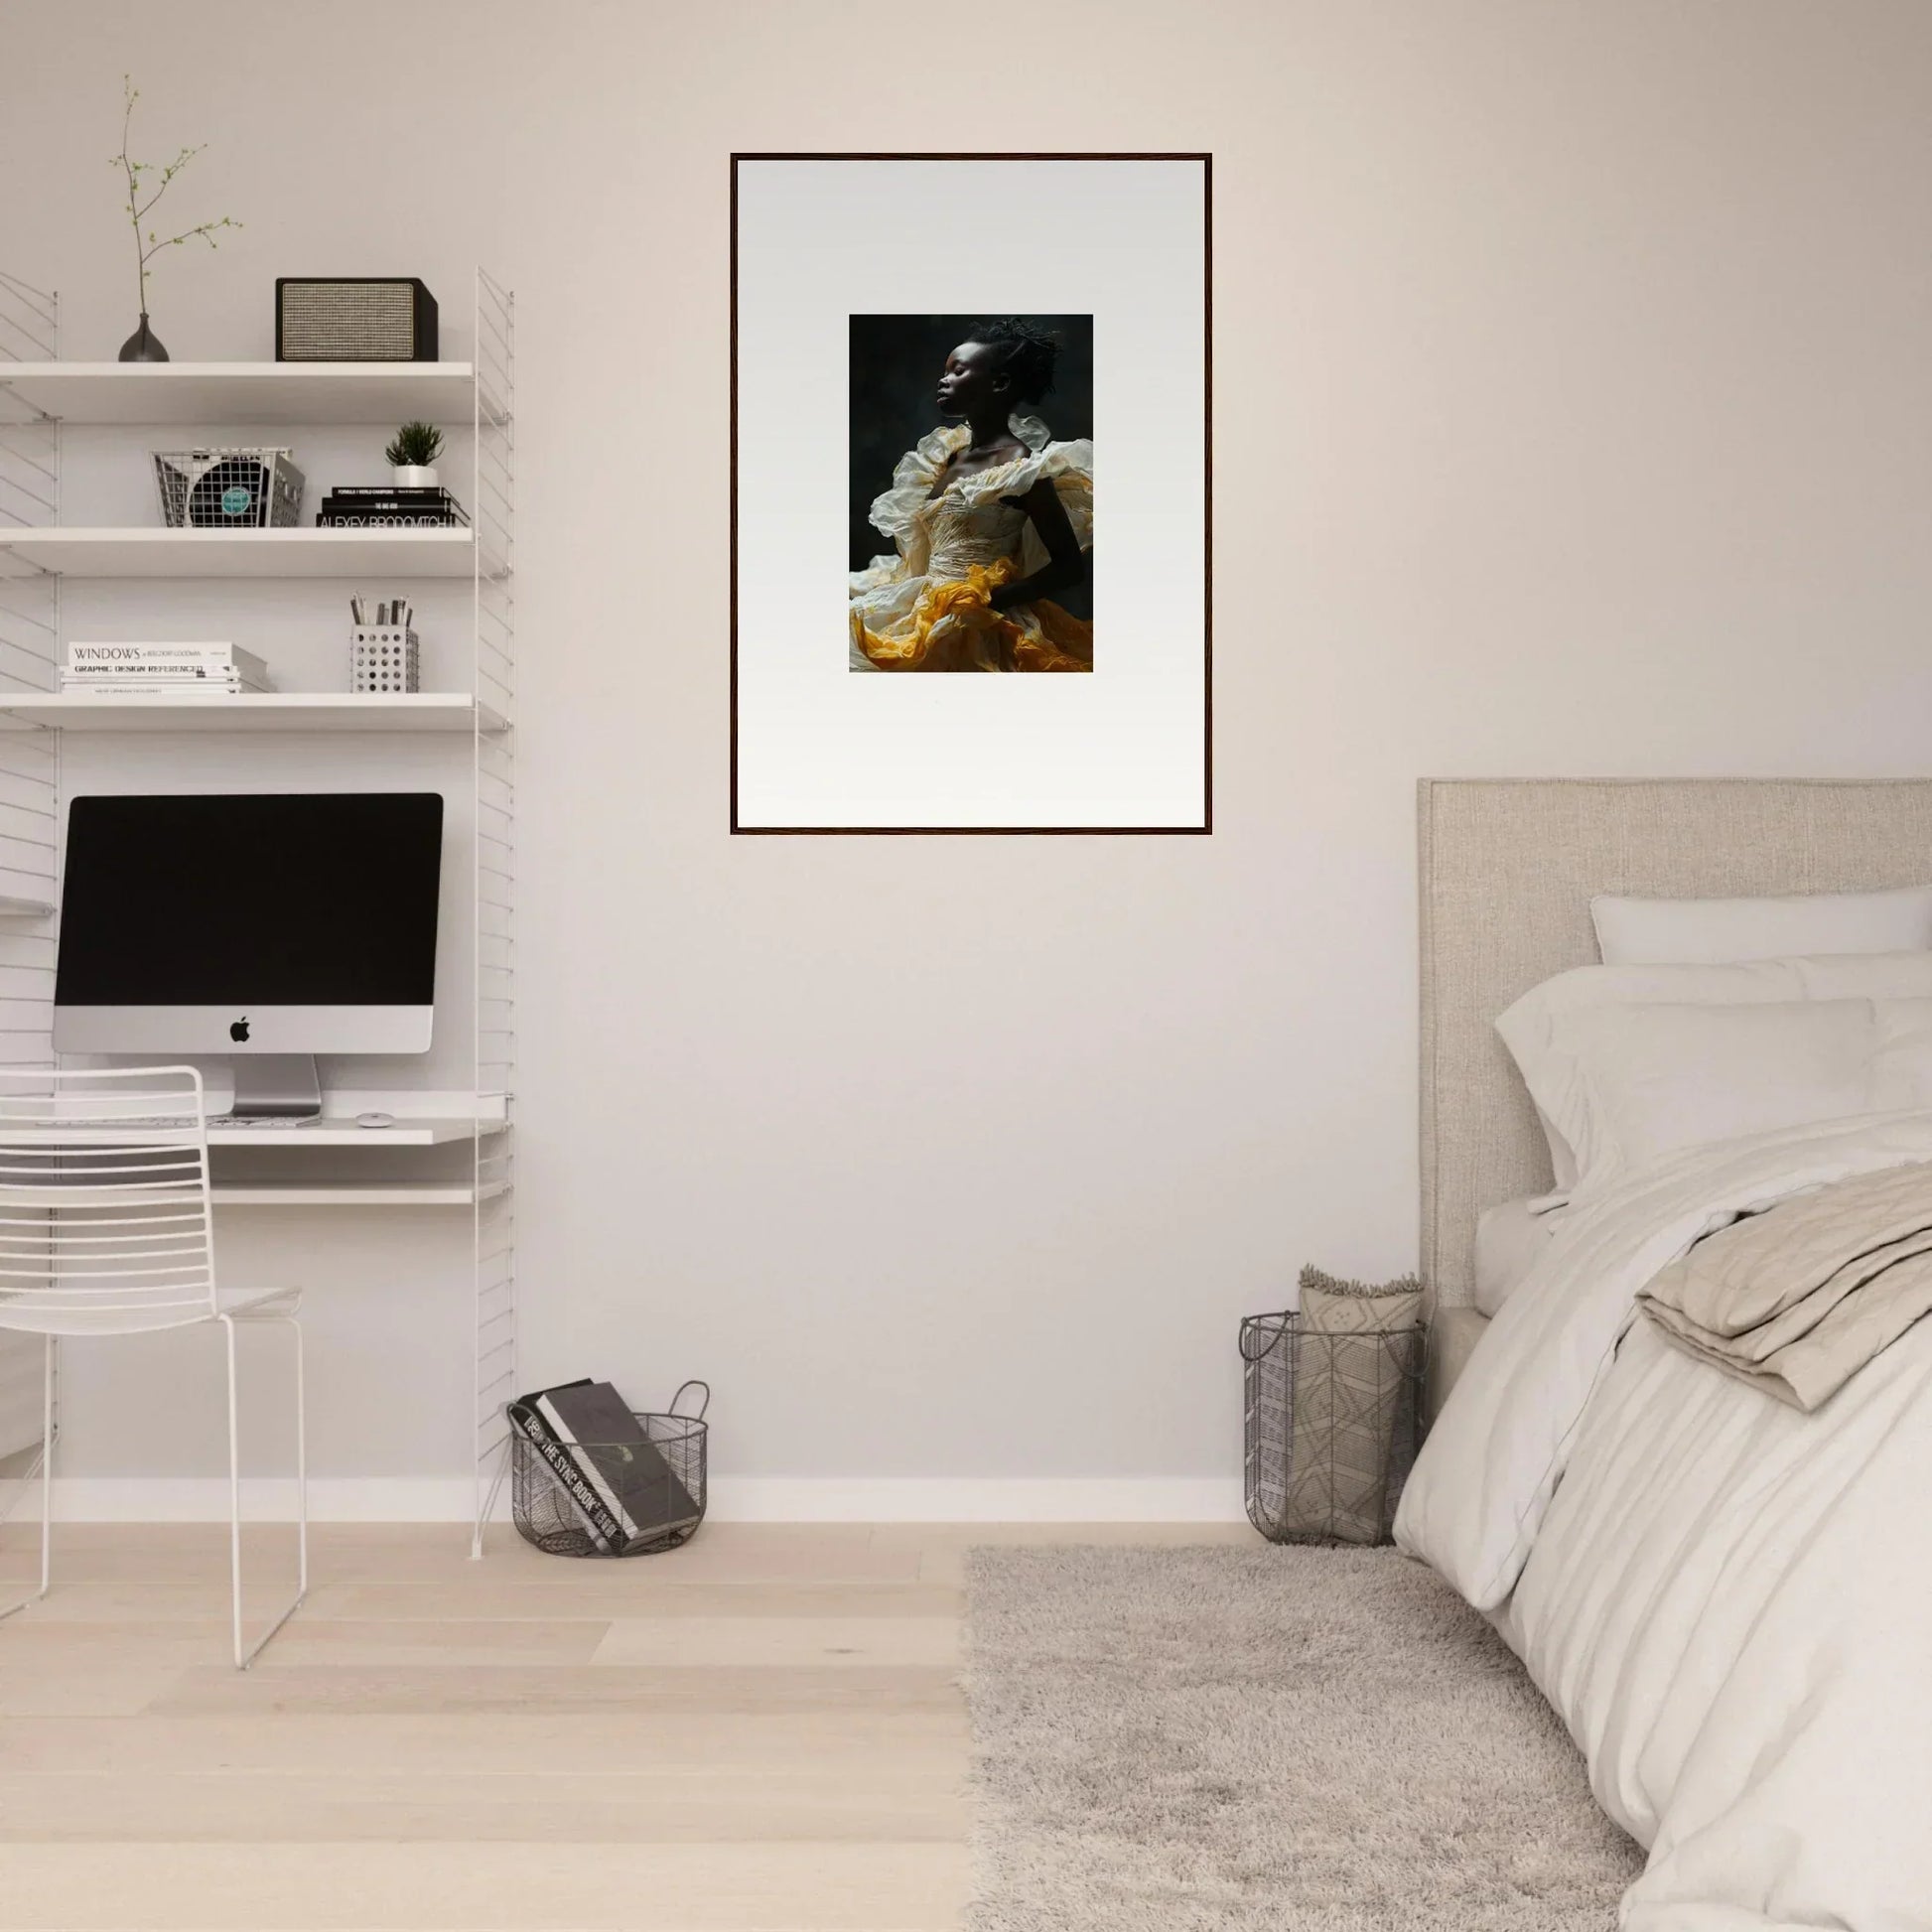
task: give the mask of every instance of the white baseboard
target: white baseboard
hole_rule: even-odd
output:
[[[1051,1522],[1231,1522],[1244,1520],[1242,1488],[1238,1478],[826,1478],[739,1477],[721,1479],[712,1486],[711,1515],[722,1521],[1029,1523]]]
[[[224,1477],[190,1478],[56,1477],[54,1506],[57,1522],[187,1523],[226,1521],[229,1507],[228,1486]],[[309,1485],[309,1515],[313,1522],[465,1522],[473,1520],[477,1505],[475,1485],[461,1478],[312,1478]],[[290,1479],[252,1478],[242,1482],[244,1517],[262,1520],[293,1520],[295,1487]],[[38,1515],[38,1485],[10,1484],[13,1523],[31,1523]]]
[[[1241,1484],[1233,1478],[834,1478],[721,1477],[710,1484],[709,1517],[715,1522],[1235,1522],[1243,1519]],[[56,1518],[71,1522],[202,1522],[225,1520],[229,1503],[223,1478],[56,1477]],[[476,1509],[476,1487],[463,1477],[311,1478],[310,1519],[319,1522],[467,1522]],[[293,1510],[293,1484],[281,1479],[255,1479],[243,1483],[244,1514],[265,1519],[287,1518]],[[35,1499],[9,1483],[14,1519],[18,1522],[35,1514]],[[507,1515],[507,1496],[499,1496],[497,1515]]]

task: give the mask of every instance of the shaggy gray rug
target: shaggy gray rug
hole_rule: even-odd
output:
[[[1642,1855],[1594,1806],[1578,1752],[1504,1644],[1430,1572],[1388,1549],[1063,1547],[975,1549],[968,1558],[968,1698],[974,1728],[977,1799],[972,1932],[1609,1932],[1619,1895],[1641,1870]]]

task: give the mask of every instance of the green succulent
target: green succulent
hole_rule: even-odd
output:
[[[434,464],[444,446],[443,434],[436,426],[424,421],[413,421],[402,424],[384,452],[384,460],[393,467],[428,467]]]

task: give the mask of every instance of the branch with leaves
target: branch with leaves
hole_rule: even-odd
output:
[[[218,246],[215,237],[217,230],[244,225],[228,216],[205,222],[173,236],[161,238],[153,228],[143,228],[147,218],[175,179],[206,148],[206,144],[181,149],[173,161],[158,169],[159,181],[149,180],[158,172],[153,164],[133,160],[129,152],[132,113],[140,94],[128,75],[124,75],[124,117],[122,150],[108,162],[123,172],[129,196],[125,205],[137,246],[140,313],[147,315],[146,289],[151,259],[164,249],[202,238],[211,248]]]

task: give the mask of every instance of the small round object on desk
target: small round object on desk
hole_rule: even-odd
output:
[[[361,1113],[356,1116],[356,1126],[365,1129],[385,1129],[394,1125],[394,1116],[386,1112],[373,1111]]]

